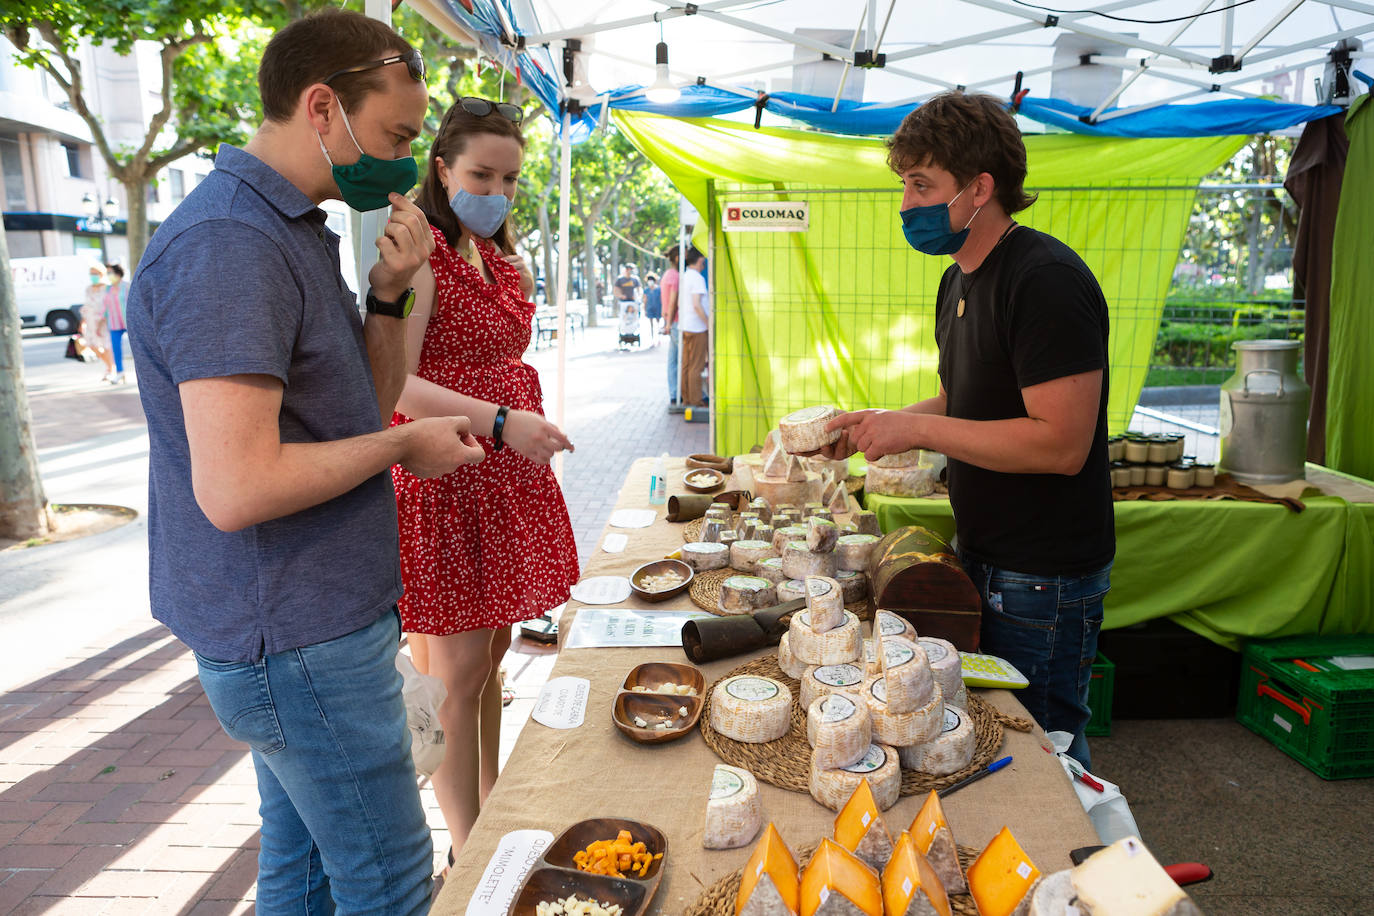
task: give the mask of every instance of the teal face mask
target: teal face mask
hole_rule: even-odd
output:
[[[408,156],[391,160],[376,159],[363,151],[352,131],[347,117],[340,104],[340,112],[344,125],[360,154],[359,161],[349,165],[335,165],[317,131],[317,137],[322,151],[330,164],[333,177],[344,201],[350,208],[362,212],[379,209],[389,205],[389,194],[393,192],[403,195],[413,188],[418,179],[418,167],[413,157]]]

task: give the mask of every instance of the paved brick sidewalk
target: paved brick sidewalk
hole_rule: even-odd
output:
[[[165,629],[146,618],[103,637],[100,644],[73,653],[42,674],[0,694],[0,914],[232,914],[252,911],[258,842],[255,780],[245,747],[223,736],[198,685],[193,657]],[[564,486],[582,557],[594,549],[628,465],[636,458],[668,451],[674,455],[708,450],[706,424],[689,424],[667,413],[663,348],[616,352],[612,329],[599,329],[577,340],[567,364],[569,394],[565,427],[579,450],[566,460]],[[79,444],[72,415],[109,431],[137,423],[136,400],[128,389],[78,397],[59,391],[32,394],[40,449]],[[546,649],[517,646],[506,660],[509,682],[518,696],[503,722],[503,756],[508,752],[554,659]],[[449,844],[432,790],[421,790],[435,835],[436,863]],[[545,350],[529,357],[543,374],[547,397],[552,394],[555,356]]]

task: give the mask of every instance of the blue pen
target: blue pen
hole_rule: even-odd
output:
[[[942,798],[954,791],[996,772],[1010,764],[1013,758],[1008,756],[992,762],[987,767],[956,783],[937,792],[937,796]]]

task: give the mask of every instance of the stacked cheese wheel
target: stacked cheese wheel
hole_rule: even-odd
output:
[[[865,493],[903,497],[921,497],[934,491],[935,475],[934,467],[920,463],[920,450],[914,450],[886,456],[869,462],[864,485]]]

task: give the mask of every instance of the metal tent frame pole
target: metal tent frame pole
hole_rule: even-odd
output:
[[[570,280],[569,242],[570,226],[571,119],[566,105],[562,114],[560,137],[559,220],[557,299],[558,356],[557,363],[557,401],[555,405],[555,424],[566,433],[565,423],[566,391],[567,308]],[[557,480],[562,483],[564,466],[564,451],[555,455],[554,469]],[[589,297],[588,308],[592,307]]]

